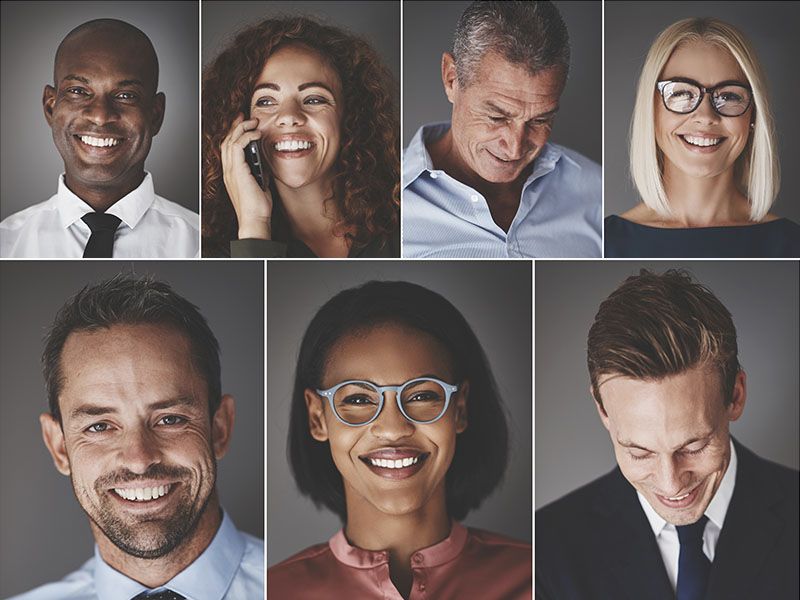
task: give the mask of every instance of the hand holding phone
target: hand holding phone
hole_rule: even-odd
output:
[[[246,147],[244,152],[246,161],[249,164],[251,173],[256,180],[259,186],[263,190],[265,190],[265,178],[264,174],[263,163],[261,156],[259,141],[251,141]]]

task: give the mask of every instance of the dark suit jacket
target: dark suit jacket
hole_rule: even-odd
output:
[[[673,600],[674,596],[654,535],[633,488],[617,469],[536,512],[535,598],[560,600],[587,599]],[[800,597],[799,472],[762,459],[734,441],[738,462],[735,487],[715,553],[706,600],[775,600],[796,600]]]

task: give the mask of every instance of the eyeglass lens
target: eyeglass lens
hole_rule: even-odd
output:
[[[687,82],[668,82],[663,88],[662,93],[666,107],[673,112],[684,114],[694,111],[700,104],[702,91],[698,86]],[[751,94],[748,89],[739,85],[731,84],[715,88],[712,94],[712,102],[718,113],[725,116],[739,116],[746,111],[751,101]]]
[[[335,392],[333,399],[333,405],[339,417],[346,422],[355,425],[366,423],[375,416],[381,404],[380,392],[367,382],[348,383],[341,387]],[[405,385],[398,399],[406,416],[415,421],[431,421],[439,417],[443,412],[446,402],[446,391],[441,385],[433,381],[412,381]]]

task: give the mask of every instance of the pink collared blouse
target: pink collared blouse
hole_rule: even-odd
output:
[[[414,553],[412,557],[413,584],[409,600],[464,598],[519,600],[532,598],[532,545],[496,534],[453,523],[450,535],[443,541]],[[267,575],[267,600],[300,598],[307,600],[342,598],[403,600],[390,578],[388,552],[364,550],[350,545],[341,529],[327,543],[312,546],[269,569]]]

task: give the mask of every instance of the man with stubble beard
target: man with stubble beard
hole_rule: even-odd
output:
[[[197,308],[162,282],[122,275],[84,288],[61,308],[48,334],[42,359],[50,409],[40,417],[43,438],[58,471],[71,479],[75,496],[87,517],[96,544],[93,558],[59,582],[51,583],[19,596],[17,600],[145,600],[237,600],[264,597],[264,542],[237,530],[230,517],[222,510],[216,488],[217,461],[225,455],[231,438],[235,414],[233,397],[221,393],[219,344]]]
[[[173,258],[198,256],[198,215],[155,194],[152,176],[143,169],[153,138],[160,130],[165,113],[165,94],[158,91],[158,60],[150,39],[139,29],[123,21],[111,19],[98,19],[82,24],[71,31],[60,44],[55,57],[54,84],[45,86],[43,96],[44,115],[52,130],[54,142],[64,162],[65,173],[59,177],[58,192],[48,200],[11,215],[0,223],[0,256],[42,258],[131,258],[136,257]]]

